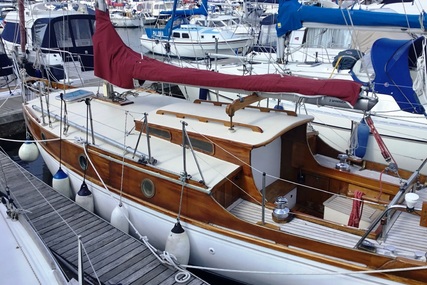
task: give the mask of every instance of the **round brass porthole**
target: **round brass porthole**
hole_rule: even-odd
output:
[[[79,164],[82,170],[86,170],[88,166],[87,159],[85,155],[81,154],[80,154],[78,158],[79,162]]]
[[[151,180],[146,178],[146,179],[143,180],[141,184],[141,190],[144,196],[148,198],[152,198],[155,194],[155,188],[154,184]]]

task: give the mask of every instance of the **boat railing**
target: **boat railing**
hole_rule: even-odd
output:
[[[384,240],[387,238],[387,234],[390,228],[393,223],[387,220],[392,216],[392,212],[397,210],[402,211],[406,211],[411,212],[415,210],[421,210],[419,209],[409,208],[408,204],[407,206],[401,204],[404,198],[405,198],[405,194],[409,193],[415,184],[421,170],[427,162],[427,157],[422,163],[418,169],[401,185],[399,190],[392,200],[387,206],[383,212],[373,221],[364,234],[360,240],[356,243],[355,248],[358,249],[363,249],[365,240],[368,236],[377,226],[381,222],[383,225],[382,230],[381,228],[380,238]]]
[[[39,48],[44,54],[48,53],[53,54],[51,53],[56,53],[60,55],[62,59],[63,70],[65,76],[63,80],[62,79],[63,83],[73,85],[77,85],[74,83],[78,80],[83,87],[84,81],[82,75],[82,71],[85,71],[85,67],[79,54],[74,53],[64,50],[56,48]]]
[[[286,47],[286,56],[292,59],[289,61],[310,62],[323,62],[332,63],[333,59],[336,54],[331,54],[330,51],[336,49],[337,53],[343,49],[333,48],[329,48],[322,45],[309,45],[303,44],[299,45],[291,44]]]

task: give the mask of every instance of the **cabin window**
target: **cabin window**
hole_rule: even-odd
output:
[[[176,32],[174,32],[173,35],[174,38],[180,38],[181,37],[180,33]]]
[[[189,34],[185,33],[183,33],[182,36],[182,38],[186,38],[186,39],[190,38]]]
[[[85,19],[83,20],[77,19],[73,19],[72,18],[71,23],[72,32],[74,36],[76,47],[85,46],[92,46],[92,36],[90,24],[91,26],[92,22]]]
[[[87,170],[88,166],[87,159],[85,155],[81,154],[80,153],[78,160],[79,160],[79,164],[82,170]]]
[[[190,137],[191,143],[191,144],[195,150],[198,150],[205,153],[212,154],[214,153],[214,149],[213,144],[210,143],[210,142],[202,140],[195,138]],[[187,139],[186,141],[186,145],[189,145]]]
[[[4,46],[1,42],[0,44],[0,54],[2,54],[2,55],[6,53],[6,51]]]
[[[150,135],[152,135],[169,140],[171,139],[171,135],[170,132],[163,130],[151,127],[149,127],[149,131]]]
[[[226,25],[233,25],[230,23],[226,23],[228,24],[221,22],[217,22],[212,26],[219,27],[226,27]]]
[[[258,41],[259,45],[270,46],[276,46],[277,44],[277,34],[275,24],[271,24],[273,25],[261,25],[260,32],[259,31]]]
[[[18,23],[8,22],[5,26],[3,32],[1,33],[1,37],[5,40],[19,44],[20,44],[20,29]]]
[[[57,46],[60,48],[74,47],[73,46],[72,36],[67,22],[65,21],[59,21],[54,23],[54,27],[55,35],[57,42]]]
[[[33,46],[36,47],[42,47],[42,44],[44,36],[46,33],[46,32],[48,25],[47,23],[38,23],[34,25],[33,34]]]
[[[347,49],[351,47],[351,31],[344,29],[336,29],[314,28],[308,28],[306,32],[305,39],[305,43],[307,47],[315,47],[334,48]]]
[[[155,194],[155,188],[154,184],[150,179],[146,178],[141,183],[141,190],[143,194],[146,198],[152,198]]]

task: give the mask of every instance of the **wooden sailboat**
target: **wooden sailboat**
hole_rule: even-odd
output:
[[[306,5],[294,1],[281,1],[278,16],[262,20],[261,32],[274,31],[272,36],[260,36],[260,39],[269,38],[273,41],[269,44],[261,45],[245,57],[231,62],[206,65],[206,68],[229,74],[289,74],[306,77],[354,80],[365,84],[365,97],[376,98],[376,104],[370,110],[340,104],[341,102],[327,98],[310,98],[294,95],[271,98],[259,104],[263,106],[278,106],[314,116],[313,127],[326,142],[342,152],[353,154],[368,163],[372,162],[388,164],[382,153],[382,144],[378,143],[374,132],[379,133],[383,142],[392,153],[398,168],[413,171],[417,169],[420,163],[419,154],[427,155],[427,123],[425,110],[426,100],[425,76],[426,72],[425,61],[426,44],[425,29],[425,1],[382,1],[382,5],[359,5],[351,1],[356,6],[341,10],[335,3],[335,8],[319,7],[315,5]],[[229,102],[237,98],[238,94],[213,89],[201,94],[200,89],[180,86],[185,97],[191,101],[203,95],[209,99]],[[374,127],[362,142],[357,139],[357,130],[366,117],[372,119]],[[356,153],[357,145],[366,146],[364,154]],[[400,3],[383,5],[392,2]],[[275,30],[280,27],[279,33]]]
[[[66,194],[80,201],[78,190],[83,181],[93,196],[95,212],[108,220],[117,221],[112,216],[119,205],[128,212],[131,232],[147,236],[155,247],[169,249],[181,266],[196,266],[247,284],[328,284],[339,281],[346,284],[423,284],[426,278],[427,233],[425,220],[427,192],[424,188],[425,178],[417,171],[406,177],[353,165],[344,154],[339,154],[319,140],[315,133],[307,133],[307,126],[314,118],[308,115],[297,115],[291,111],[249,107],[265,93],[300,92],[308,96],[322,91],[334,97],[336,86],[347,87],[348,93],[341,99],[355,104],[361,86],[356,82],[269,76],[230,76],[170,66],[139,55],[122,45],[109,20],[104,1],[100,1],[97,13],[97,29],[94,37],[95,51],[95,74],[119,86],[128,88],[136,80],[159,80],[169,82],[242,90],[253,95],[229,104],[201,101],[195,103],[147,92],[108,87],[102,91],[94,87],[46,94],[23,105],[28,128],[50,170],[54,172],[60,167],[68,175],[72,191]],[[181,246],[170,246],[171,233],[189,237],[178,236]],[[111,49],[101,48],[104,42],[109,41]],[[274,79],[277,85],[261,84]]]

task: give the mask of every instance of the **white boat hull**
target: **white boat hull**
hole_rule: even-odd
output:
[[[154,39],[149,39],[144,34],[141,38],[141,44],[143,48],[150,52],[161,55],[169,55],[174,57],[191,58],[206,58],[208,53],[218,53],[228,55],[233,55],[245,53],[247,48],[250,46],[251,40],[247,38],[235,39],[224,41],[214,42],[216,41],[199,42],[179,41],[171,39],[171,41]],[[170,44],[170,49],[166,49],[167,44]]]
[[[372,109],[372,118],[375,126],[383,141],[395,160],[399,169],[403,169],[411,171],[415,171],[421,163],[423,158],[427,158],[427,119],[422,115],[415,115],[401,111],[392,97],[387,95],[378,94],[379,100],[378,104]],[[324,141],[339,151],[344,153],[349,149],[353,125],[361,121],[363,117],[363,113],[353,109],[342,109],[324,106],[319,106],[312,104],[306,104],[297,111],[300,113],[305,113],[314,116],[313,127]],[[386,164],[386,162],[372,132],[369,137],[365,156],[362,159],[379,163]],[[224,102],[234,100],[238,98],[235,93],[219,91],[218,96],[215,95],[215,91],[210,91],[210,96],[209,100],[216,100]],[[199,98],[199,88],[186,86],[179,86],[187,100],[192,102]],[[280,103],[286,110],[295,110],[295,103],[287,100],[281,100]],[[277,104],[277,100],[273,99],[269,99],[269,101],[264,100],[259,104],[272,108]],[[427,174],[427,169],[422,169],[421,174]]]
[[[301,257],[272,250],[266,247],[250,243],[180,221],[183,227],[187,231],[190,242],[190,263],[201,269],[208,268],[207,270],[225,277],[249,284],[266,285],[278,284],[327,285],[339,279],[342,284],[398,284],[398,283],[362,274],[349,274],[349,271]],[[171,217],[129,200],[121,200],[128,210],[131,223],[130,231],[136,238],[135,228],[141,236],[147,236],[150,243],[158,249],[163,250],[168,236],[176,221],[176,217]],[[118,204],[119,196],[91,183],[86,181],[89,189],[93,192],[95,204],[95,212],[109,222],[112,211]],[[59,164],[39,145],[40,152],[51,173],[56,173]],[[74,195],[80,187],[83,179],[63,166],[61,167],[69,176]]]
[[[142,27],[143,25],[143,19],[141,18],[111,18],[112,23],[114,27],[119,28],[135,28]]]
[[[8,216],[6,207],[2,205],[0,211],[0,223],[1,241],[0,248],[2,255],[2,263],[0,268],[1,284],[59,284],[68,284],[64,276],[60,273],[60,269],[55,262],[53,257],[48,253],[48,249],[44,246],[42,242],[23,216],[19,216],[19,220],[13,220]]]

